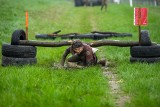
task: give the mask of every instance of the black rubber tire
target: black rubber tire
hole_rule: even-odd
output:
[[[19,45],[19,40],[26,40],[26,34],[24,30],[16,30],[12,33],[11,44],[12,45]]]
[[[15,45],[6,44],[2,44],[2,55],[8,57],[23,58],[34,58],[36,56],[37,48],[33,46],[29,46]]]
[[[147,46],[134,46],[130,48],[130,53],[132,57],[143,58],[159,57],[160,57],[160,45],[158,44],[159,45]]]
[[[160,62],[160,57],[148,58],[141,58],[131,57],[130,60],[130,62],[138,62],[147,63],[151,63]]]
[[[40,38],[41,39],[53,39],[53,40],[57,37],[53,36],[49,36],[46,34],[38,34],[34,37],[38,39]]]
[[[144,46],[151,46],[152,43],[151,42],[149,32],[148,30],[142,30],[141,33],[141,45]]]
[[[2,56],[2,66],[6,66],[15,65],[17,66],[26,65],[36,64],[37,63],[37,59],[35,58],[15,58]]]

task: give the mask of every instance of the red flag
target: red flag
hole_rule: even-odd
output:
[[[137,26],[142,26],[140,25],[144,26],[148,24],[148,9],[146,8],[134,8],[134,25]]]

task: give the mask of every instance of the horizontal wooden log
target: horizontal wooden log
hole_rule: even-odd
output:
[[[50,42],[36,41],[32,41],[24,40],[20,40],[19,43],[19,45],[25,45],[32,46],[36,46],[49,47],[55,47],[68,46],[72,44],[72,41],[68,41],[54,42]]]
[[[97,31],[93,31],[90,33],[94,33],[105,34],[118,34],[120,33],[114,32],[105,32]]]
[[[62,34],[56,34],[52,33],[54,34],[39,34],[42,35],[55,36],[59,37],[60,35],[60,37],[63,36],[64,36],[77,35],[80,33],[74,33]]]
[[[138,46],[139,44],[138,42],[132,41],[126,41],[112,40],[101,40],[99,41],[92,42],[90,43],[86,43],[89,45],[93,47],[108,46],[114,46],[125,47]],[[72,44],[72,41],[71,40],[69,41],[52,42],[35,41],[21,40],[19,42],[20,45],[38,46],[47,47],[55,47],[68,46]]]
[[[139,42],[131,41],[126,41],[112,40],[99,40],[101,41],[96,41],[88,44],[93,47],[107,46],[112,46],[125,47],[138,46],[139,44]]]

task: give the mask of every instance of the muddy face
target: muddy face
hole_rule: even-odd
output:
[[[74,51],[75,53],[80,54],[83,50],[83,46],[81,47],[75,48]]]

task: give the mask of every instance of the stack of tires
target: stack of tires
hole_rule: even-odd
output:
[[[131,56],[130,58],[130,62],[144,62],[149,63],[160,62],[160,45],[158,44],[154,44],[154,45],[152,44],[149,36],[149,32],[147,30],[143,30],[142,32],[141,30],[141,45],[139,46],[134,46],[130,48],[130,52]]]
[[[26,40],[26,35],[24,31],[22,30],[17,30],[13,32],[12,37],[11,44],[2,44],[2,66],[18,65],[28,65],[37,63],[36,54],[37,50],[36,47],[32,46],[24,46],[16,44],[19,43],[16,41],[22,40]]]

